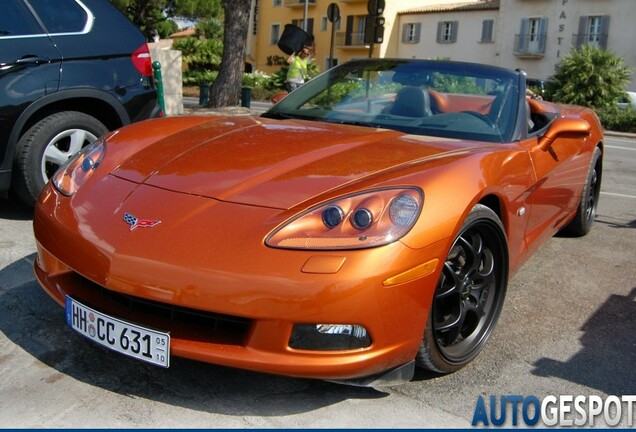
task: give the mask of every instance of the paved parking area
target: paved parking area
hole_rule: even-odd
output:
[[[470,427],[478,396],[503,395],[615,395],[636,394],[636,178],[636,140],[612,137],[607,143],[602,194],[596,224],[589,236],[579,239],[556,237],[548,241],[512,280],[500,322],[484,352],[472,364],[457,373],[442,377],[418,371],[413,383],[379,390],[349,387],[324,382],[270,376],[174,358],[168,370],[145,365],[93,345],[66,327],[62,310],[44,294],[35,281],[31,269],[35,251],[31,230],[30,212],[13,201],[0,201],[0,428],[67,427],[227,428],[322,427]]]

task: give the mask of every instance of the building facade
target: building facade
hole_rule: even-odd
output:
[[[636,15],[636,0],[493,0],[421,7],[414,9],[405,8],[398,12],[396,28],[400,29],[397,44],[391,45],[395,50],[387,52],[388,56],[412,58],[449,58],[455,60],[486,63],[511,68],[520,68],[526,71],[529,77],[545,79],[552,75],[561,59],[574,48],[586,44],[598,46],[609,50],[623,59],[625,65],[632,68],[632,80],[627,90],[636,91],[636,50],[633,45],[636,38],[633,19]]]
[[[369,57],[370,45],[364,41],[365,27],[368,14],[368,0],[252,0],[252,11],[248,33],[246,61],[250,64],[253,70],[259,70],[271,73],[277,71],[285,63],[287,56],[276,46],[286,24],[294,24],[302,28],[306,10],[307,26],[306,31],[314,37],[316,54],[314,60],[321,71],[329,67],[332,25],[334,29],[333,63],[338,64],[352,59]],[[431,4],[452,3],[457,0],[386,0],[382,15],[385,19],[384,28],[384,42],[374,45],[373,57],[385,57],[389,51],[395,52],[398,48],[394,41],[399,32],[395,25],[399,10]],[[340,20],[332,24],[327,17],[328,5],[335,2],[340,12]]]
[[[636,30],[632,20],[636,15],[636,0],[464,0],[385,0],[383,42],[374,45],[372,57],[438,58],[485,63],[515,69],[524,69],[529,77],[545,79],[552,75],[558,62],[574,48],[584,44],[590,44],[609,49],[624,60],[625,65],[632,68],[632,80],[627,90],[636,91],[636,50],[634,46]],[[247,61],[255,71],[275,72],[285,65],[286,55],[276,46],[286,24],[295,24],[302,28],[305,15],[307,19],[307,32],[314,36],[316,51],[315,62],[321,71],[329,67],[331,32],[334,27],[333,63],[338,64],[352,59],[370,57],[370,45],[364,41],[365,26],[368,15],[368,0],[252,0],[252,14],[248,31]],[[340,11],[340,20],[332,24],[327,18],[327,10],[330,3],[336,3]]]

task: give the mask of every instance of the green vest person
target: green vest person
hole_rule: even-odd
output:
[[[289,67],[287,72],[285,86],[288,92],[291,92],[302,85],[308,77],[307,68],[309,57],[309,49],[305,47],[296,55],[292,54],[287,60]]]

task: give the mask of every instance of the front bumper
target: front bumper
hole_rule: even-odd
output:
[[[399,242],[375,249],[323,252],[274,249],[264,245],[263,239],[282,219],[278,210],[243,206],[136,185],[107,176],[91,190],[102,199],[96,200],[76,194],[73,205],[48,185],[33,218],[38,251],[35,272],[38,280],[48,294],[63,306],[65,295],[70,295],[105,313],[140,324],[171,332],[171,354],[210,363],[282,375],[333,380],[374,386],[383,380],[365,379],[407,365],[391,376],[406,377],[422,338],[444,251],[439,243],[420,250],[412,250]],[[354,324],[363,326],[370,333],[371,345],[365,348],[332,351],[295,349],[290,347],[290,335],[295,324]],[[162,221],[155,228],[131,230],[122,217],[124,211]],[[395,276],[427,263],[429,270],[412,278]],[[204,315],[203,320],[173,319],[182,312]],[[152,303],[153,307],[136,307],[137,301]],[[164,314],[153,306],[173,311]],[[108,193],[100,193],[100,187],[108,187]]]

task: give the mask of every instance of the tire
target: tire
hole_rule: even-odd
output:
[[[508,248],[503,226],[496,213],[486,206],[478,204],[470,212],[450,249],[434,294],[424,335],[416,359],[416,364],[420,367],[439,373],[450,373],[462,368],[475,358],[488,340],[496,324],[504,302],[508,279]]]
[[[594,151],[582,193],[580,201],[577,208],[577,212],[573,220],[562,229],[561,233],[567,235],[574,237],[582,237],[589,233],[593,224],[596,214],[600,192],[602,175],[602,155],[601,150],[597,147]]]
[[[82,148],[106,133],[108,129],[98,120],[84,113],[72,111],[65,111],[50,115],[41,120],[31,127],[19,140],[16,151],[13,184],[14,189],[20,199],[30,206],[34,205],[41,190],[49,179],[65,161]]]

